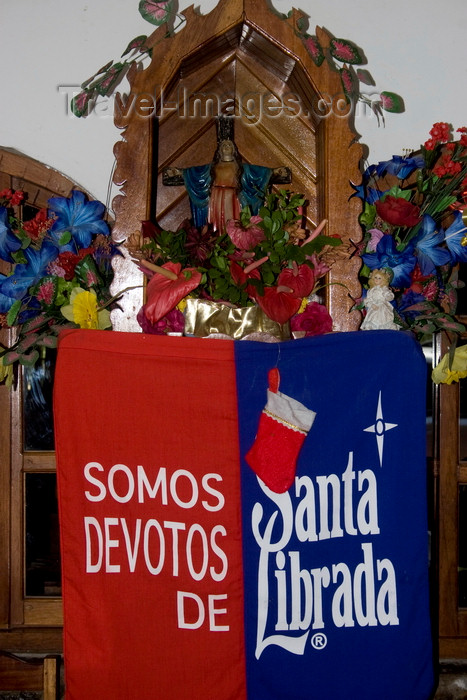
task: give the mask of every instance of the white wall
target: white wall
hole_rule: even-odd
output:
[[[98,113],[85,119],[75,118],[69,111],[65,86],[77,86],[110,59],[117,59],[134,36],[152,33],[153,27],[140,16],[136,0],[0,0],[2,86],[0,90],[0,146],[12,147],[62,172],[105,203],[113,164],[113,144],[121,137],[113,122],[110,103],[103,104]],[[375,118],[368,113],[358,118],[356,124],[362,141],[370,150],[370,163],[387,158],[405,148],[416,148],[426,139],[432,124],[437,121],[451,121],[455,128],[467,125],[465,85],[467,68],[466,51],[467,3],[463,0],[394,0],[384,3],[380,0],[296,0],[293,4],[310,16],[310,34],[317,24],[326,28],[335,36],[351,40],[363,49],[368,61],[367,68],[376,82],[376,90],[390,90],[404,97],[406,111],[402,114],[386,114],[386,125],[378,127]],[[292,0],[274,0],[275,8],[285,13],[292,8]],[[201,0],[200,11],[205,14],[216,5],[215,0]],[[181,0],[181,9],[191,4],[188,0]]]

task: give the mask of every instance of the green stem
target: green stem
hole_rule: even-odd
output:
[[[102,305],[99,306],[99,309],[103,309],[106,308],[122,297],[125,292],[135,289],[143,288],[145,286],[143,285],[136,285],[134,286],[130,286],[123,289]]]

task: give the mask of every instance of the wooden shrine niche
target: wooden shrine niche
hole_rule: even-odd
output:
[[[361,296],[357,276],[361,262],[352,252],[361,235],[358,219],[360,204],[358,198],[349,199],[353,192],[350,182],[359,182],[361,149],[353,129],[351,107],[345,102],[338,73],[325,62],[319,67],[315,65],[296,29],[302,14],[294,10],[288,19],[283,19],[262,0],[223,0],[207,15],[197,14],[192,6],[182,12],[187,21],[181,31],[165,39],[167,27],[159,27],[148,40],[153,52],[150,66],[130,75],[130,94],[124,97],[117,95],[115,123],[122,130],[122,140],[115,145],[117,164],[114,180],[122,192],[113,200],[116,219],[113,236],[121,243],[141,227],[141,221],[152,219],[165,229],[176,230],[184,219],[191,216],[188,194],[183,184],[163,185],[163,173],[211,162],[217,144],[216,117],[222,115],[232,117],[236,145],[242,162],[261,165],[271,169],[288,168],[292,175],[290,185],[277,184],[272,187],[286,187],[305,196],[307,228],[314,229],[323,218],[327,219],[326,233],[340,235],[344,242],[328,276],[326,301],[337,331],[356,330],[360,321],[360,313],[350,311],[354,298]],[[136,315],[143,302],[143,290],[139,288],[127,293],[120,311],[114,312],[113,323],[118,330],[140,331]],[[115,260],[114,290],[143,283],[142,275],[126,254]],[[322,46],[327,46],[332,36],[317,26],[316,33]]]

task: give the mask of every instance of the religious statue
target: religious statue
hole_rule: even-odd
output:
[[[238,150],[233,140],[232,117],[217,117],[217,147],[212,163],[184,168],[168,167],[163,172],[163,185],[185,185],[189,195],[193,224],[199,228],[210,222],[216,232],[224,232],[227,221],[231,219],[240,219],[241,208],[249,206],[252,215],[256,215],[263,203],[266,190],[270,183],[286,184],[291,182],[290,169],[285,167],[271,168],[265,166],[242,163]]]
[[[366,309],[366,315],[360,327],[361,330],[373,330],[382,329],[399,330],[401,327],[394,322],[394,309],[390,302],[394,299],[394,293],[389,289],[390,275],[386,269],[373,269],[369,277],[369,289],[364,301],[364,305]]]

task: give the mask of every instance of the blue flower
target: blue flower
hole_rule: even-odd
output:
[[[444,242],[444,230],[436,230],[436,224],[430,215],[424,215],[420,232],[414,240],[415,249],[414,251],[418,259],[419,265],[422,275],[429,275],[435,272],[436,267],[450,263],[451,257],[449,250],[444,247],[440,247],[440,244]]]
[[[15,300],[15,299],[0,292],[0,313],[7,313],[10,309]],[[7,278],[4,274],[0,274],[0,283]]]
[[[420,155],[408,158],[394,155],[391,160],[379,162],[377,165],[373,166],[374,170],[378,176],[388,173],[397,177],[402,180],[406,179],[413,171],[422,168],[425,164],[424,158]]]
[[[12,275],[6,277],[0,281],[0,293],[14,299],[19,299],[23,298],[30,287],[38,282],[46,273],[46,269],[49,263],[53,261],[58,255],[58,249],[50,243],[44,242],[40,250],[35,249],[30,246],[24,250],[24,254],[27,260],[27,264],[17,264]]]
[[[34,297],[30,297],[23,300],[23,306],[21,310],[18,315],[16,324],[20,325],[36,317],[41,313],[42,309],[40,302]]]
[[[9,262],[15,262],[11,256],[11,253],[17,251],[21,246],[21,242],[12,232],[8,220],[8,210],[4,207],[0,207],[0,258]]]
[[[94,234],[109,235],[108,225],[102,218],[106,208],[102,203],[95,201],[88,201],[83,193],[74,189],[70,198],[59,197],[49,199],[49,209],[55,214],[56,218],[49,232],[53,241],[57,244],[63,232],[70,232],[75,243],[81,248],[89,247]]]
[[[351,185],[355,190],[354,194],[351,195],[351,197],[358,197],[363,200],[369,203],[369,204],[373,204],[382,197],[385,192],[380,191],[374,188],[368,187],[364,182],[359,185],[355,185],[351,183]]]
[[[398,288],[410,287],[411,282],[410,274],[414,268],[417,260],[413,253],[413,244],[411,241],[403,251],[398,251],[393,238],[389,235],[384,235],[378,244],[375,252],[361,255],[363,261],[370,269],[391,268],[393,275],[391,282],[391,286]]]
[[[408,322],[411,320],[415,320],[420,313],[420,309],[412,308],[416,305],[427,301],[423,294],[416,293],[412,290],[407,290],[397,301],[397,310],[400,316]]]
[[[454,221],[445,232],[445,241],[451,253],[453,263],[462,262],[467,262],[467,246],[462,245],[461,241],[464,239],[467,233],[466,227],[462,219],[462,214],[460,211],[456,211],[454,215]]]

